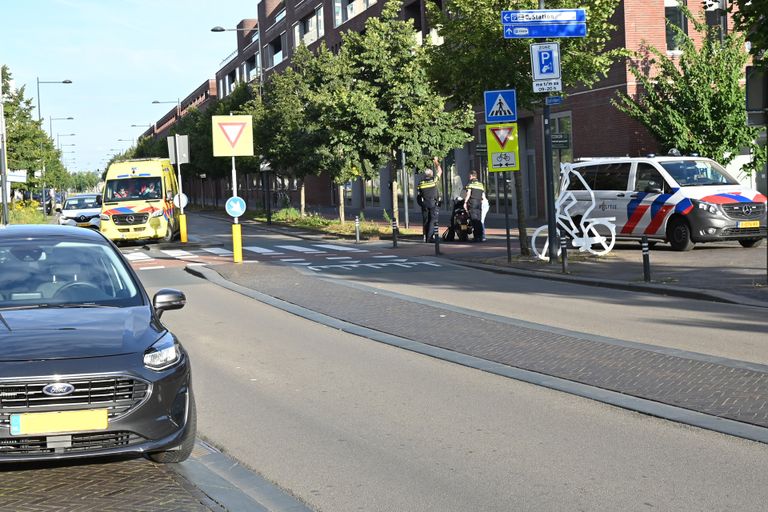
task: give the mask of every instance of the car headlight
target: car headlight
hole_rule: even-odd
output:
[[[144,354],[143,361],[145,366],[150,369],[157,371],[166,369],[178,363],[181,358],[181,349],[178,343],[170,333],[168,333],[152,345]]]
[[[156,209],[158,210],[154,210],[151,214],[150,217],[154,218],[163,216],[163,210],[161,209]]]
[[[706,211],[709,213],[717,215],[721,213],[719,207],[718,209],[717,205],[702,201],[700,201],[696,204],[698,208]]]
[[[110,220],[110,216],[106,214],[100,214],[99,216],[100,220],[108,221]]]

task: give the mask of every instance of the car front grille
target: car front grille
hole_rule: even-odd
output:
[[[0,439],[0,461],[4,455],[25,455],[84,452],[88,452],[129,446],[146,442],[145,438],[134,433],[125,431],[105,432],[72,434],[65,436],[56,436],[56,440],[43,436],[6,438]],[[65,447],[60,445],[62,437],[66,439]]]
[[[9,425],[11,413],[44,412],[48,410],[70,410],[94,408],[106,408],[110,419],[119,418],[142,403],[149,395],[149,383],[135,378],[123,376],[91,378],[71,378],[61,377],[58,382],[65,382],[74,386],[74,392],[65,396],[49,396],[43,393],[43,388],[55,381],[51,380],[23,381],[0,381],[0,426]]]
[[[142,224],[146,223],[150,215],[146,213],[137,213],[135,214],[112,214],[112,221],[117,225],[131,225]]]
[[[760,219],[765,215],[766,209],[766,204],[764,203],[750,202],[752,203],[734,203],[721,205],[724,212],[729,218],[740,220],[755,220]]]
[[[727,228],[722,230],[722,235],[727,237],[730,236],[765,236],[767,230],[759,228],[755,227],[756,228]]]

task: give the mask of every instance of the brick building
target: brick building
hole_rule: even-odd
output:
[[[245,81],[257,85],[272,73],[279,72],[289,63],[293,50],[302,42],[312,50],[324,42],[332,51],[339,48],[342,33],[348,30],[361,31],[367,18],[380,15],[383,0],[257,0],[256,17],[242,20],[237,27],[237,48],[217,71],[212,90],[221,98],[229,94],[237,83]],[[637,87],[627,61],[612,65],[607,77],[590,88],[572,90],[563,104],[552,108],[552,131],[560,136],[559,147],[553,150],[555,174],[560,162],[582,157],[621,155],[641,155],[658,151],[656,143],[643,127],[613,107],[610,100],[619,91],[634,95]],[[614,14],[613,22],[618,28],[609,46],[638,50],[644,42],[673,55],[677,52],[672,32],[666,26],[667,19],[687,31],[687,23],[675,0],[622,0]],[[525,185],[525,210],[529,216],[543,217],[545,213],[542,112],[535,111],[519,113],[520,154],[521,170]],[[446,197],[459,190],[471,168],[479,169],[485,174],[485,130],[481,106],[479,106],[474,141],[456,150],[446,159],[443,193]],[[390,209],[390,199],[386,192],[390,177],[389,170],[383,169],[379,180],[349,184],[347,195],[348,205]],[[336,200],[330,181],[321,177],[307,180],[307,203],[311,205],[332,205]],[[402,7],[403,18],[412,19],[420,37],[424,38],[430,33],[425,18],[425,2],[443,3],[439,0],[405,0]],[[705,9],[699,0],[690,0],[687,5],[695,15],[704,17],[708,24],[719,25],[727,29],[728,22],[719,9],[721,0],[710,0],[710,9]],[[499,201],[501,186],[496,174],[484,175],[492,201],[492,211],[504,210]],[[272,185],[296,199],[295,184],[288,179],[277,179]],[[259,195],[260,179],[247,176],[243,178],[251,195]],[[168,129],[164,121],[173,111],[158,122],[158,130]],[[511,212],[517,211],[511,197]]]

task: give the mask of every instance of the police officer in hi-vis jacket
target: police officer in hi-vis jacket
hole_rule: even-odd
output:
[[[473,242],[484,242],[485,236],[482,220],[482,202],[486,198],[484,185],[478,180],[477,173],[475,170],[469,172],[469,183],[465,186],[466,192],[464,203],[464,208],[468,211],[473,229]]]
[[[438,182],[442,174],[442,169],[438,158],[433,156],[433,162],[436,169],[436,175],[433,170],[428,168],[424,170],[424,178],[419,182],[418,187],[417,202],[422,209],[423,223],[423,234],[425,242],[432,242],[437,235],[435,225],[438,221],[439,209],[439,187]]]

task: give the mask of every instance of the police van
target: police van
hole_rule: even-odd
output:
[[[754,247],[760,244],[766,233],[766,196],[755,190],[743,186],[715,161],[699,157],[659,156],[644,157],[595,158],[571,164],[572,170],[580,175],[582,179],[570,179],[568,189],[577,202],[569,207],[570,216],[576,220],[587,211],[590,217],[615,217],[617,239],[637,239],[645,235],[649,240],[669,242],[673,250],[684,251],[692,249],[695,243],[736,240],[744,247]],[[594,192],[594,205],[591,197],[584,184]]]
[[[175,174],[169,159],[152,158],[122,161],[112,164],[107,171],[103,195],[100,226],[100,232],[113,241],[144,240],[142,239],[171,241],[180,233],[179,209],[174,206],[173,199],[178,193],[178,186]]]

